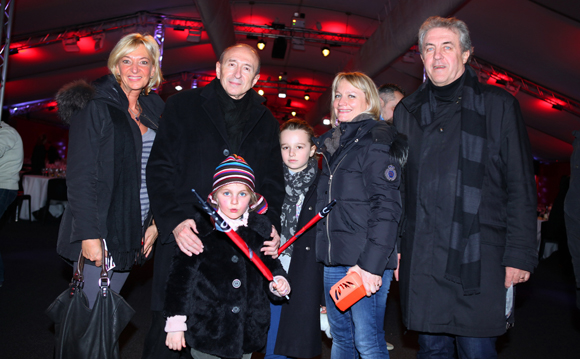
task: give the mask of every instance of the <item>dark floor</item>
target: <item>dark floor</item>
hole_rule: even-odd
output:
[[[55,298],[66,288],[73,271],[55,254],[55,248],[58,225],[55,221],[45,224],[34,222],[21,221],[17,223],[0,224],[0,250],[5,266],[5,281],[0,290],[0,359],[36,358],[52,358],[53,336],[52,325],[43,312]],[[580,316],[574,305],[574,284],[572,276],[564,261],[556,253],[543,261],[529,282],[518,286],[518,292],[516,326],[498,341],[499,359],[516,358],[580,358]],[[149,309],[152,266],[150,261],[143,267],[135,268],[121,293],[135,310],[136,314],[122,336],[121,350],[123,359],[140,358],[144,337],[149,325]],[[414,359],[417,350],[415,333],[405,331],[400,322],[397,284],[393,283],[387,311],[387,340],[395,345],[395,349],[390,352],[392,359]],[[322,359],[329,358],[330,341],[324,340]]]

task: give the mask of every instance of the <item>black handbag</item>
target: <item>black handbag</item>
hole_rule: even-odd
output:
[[[120,359],[118,340],[121,333],[135,313],[133,309],[120,295],[109,288],[110,280],[105,268],[104,257],[99,282],[100,290],[93,308],[89,308],[87,298],[83,291],[84,282],[83,273],[85,259],[81,251],[77,267],[68,289],[61,293],[45,312],[55,324],[56,345],[54,359]],[[100,239],[104,254],[104,241]]]

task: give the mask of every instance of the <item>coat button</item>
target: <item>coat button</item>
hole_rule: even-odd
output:
[[[227,157],[227,155],[228,157],[230,153],[228,149],[224,149],[223,151],[223,155]]]
[[[441,126],[439,129],[439,132],[443,132],[444,130],[443,126],[442,128]]]
[[[308,210],[312,211],[313,209],[311,205],[310,207],[309,205]]]
[[[307,252],[308,251],[310,250],[310,247],[307,247],[305,248]]]
[[[236,314],[240,312],[240,308],[236,306],[234,306],[231,311],[232,311],[232,313]]]
[[[239,279],[235,279],[234,281],[233,279],[232,286],[237,289],[238,287],[239,289],[241,285],[241,281]]]
[[[234,255],[235,256],[232,256],[231,260],[233,263],[237,263],[239,259],[238,256]]]

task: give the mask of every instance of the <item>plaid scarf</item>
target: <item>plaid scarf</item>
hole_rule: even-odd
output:
[[[296,173],[291,174],[288,168],[284,163],[285,192],[286,193],[282,207],[281,220],[281,245],[287,242],[297,231],[298,220],[305,196],[308,191],[309,187],[313,184],[316,177],[318,164],[316,158],[310,158],[305,169]],[[292,257],[293,243],[282,254]]]
[[[456,283],[462,284],[464,295],[475,295],[480,293],[481,271],[481,256],[480,237],[479,208],[481,201],[481,193],[485,171],[484,161],[487,156],[487,138],[485,108],[484,99],[477,76],[470,66],[466,66],[465,71],[462,77],[461,94],[459,98],[461,102],[461,135],[459,151],[459,158],[456,185],[456,192],[445,278]],[[431,91],[427,91],[430,100],[422,105],[421,111],[423,116],[431,116],[431,110],[436,107],[434,95]]]

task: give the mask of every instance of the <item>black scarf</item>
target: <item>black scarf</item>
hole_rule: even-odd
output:
[[[135,262],[140,260],[141,246],[141,215],[139,191],[140,177],[140,167],[137,163],[132,131],[125,112],[109,104],[109,111],[114,128],[114,175],[111,202],[107,218],[107,236],[106,241],[108,250],[116,265],[116,271],[129,271]]]
[[[235,100],[229,96],[217,78],[212,81],[216,81],[215,87],[219,103],[220,103],[225,122],[231,153],[238,153],[244,131],[245,126],[248,121],[250,116],[251,94],[247,93],[239,100]]]
[[[282,207],[281,218],[281,246],[285,243],[296,233],[299,213],[297,211],[297,207],[302,206],[307,192],[309,188],[314,182],[317,172],[317,160],[311,157],[308,162],[307,166],[304,170],[292,174],[286,165],[284,165],[285,193],[286,193]],[[293,245],[290,245],[282,254],[292,256]]]
[[[484,98],[476,75],[470,66],[466,66],[465,72],[460,79],[461,94],[458,98],[461,103],[461,135],[457,176],[456,182],[457,186],[445,278],[454,282],[462,284],[464,295],[475,295],[480,293],[481,271],[481,257],[479,211],[485,168],[484,162],[487,156],[487,136]],[[421,112],[424,120],[428,123],[432,120],[426,117],[431,116],[436,104],[436,100],[432,90],[427,86],[428,101],[423,102]]]

